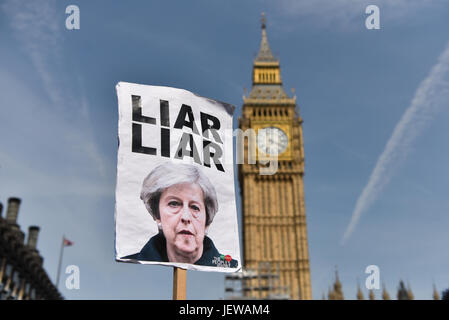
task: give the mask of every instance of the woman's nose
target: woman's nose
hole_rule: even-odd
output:
[[[190,209],[188,205],[184,205],[182,209],[181,216],[181,218],[182,222],[186,223],[190,223],[191,219],[191,214]]]

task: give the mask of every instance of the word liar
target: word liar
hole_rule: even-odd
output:
[[[161,129],[160,133],[161,143],[159,150],[162,157],[170,158],[171,143],[170,136],[173,129],[182,131],[181,139],[177,143],[177,148],[173,158],[178,159],[182,159],[186,156],[191,157],[196,163],[210,168],[212,159],[217,170],[224,172],[222,161],[223,151],[221,146],[223,142],[218,132],[221,125],[219,119],[212,115],[200,111],[201,135],[196,125],[192,107],[186,104],[182,104],[173,127],[170,127],[169,108],[169,102],[165,100],[160,100],[160,116],[159,121]],[[158,148],[152,147],[147,147],[142,144],[142,124],[151,125],[156,125],[156,118],[142,115],[141,100],[141,96],[132,95],[132,152],[150,155],[157,155]],[[202,137],[202,157],[203,161],[201,161],[200,155],[193,139],[194,134]],[[187,132],[183,132],[184,128],[189,128],[192,133]]]

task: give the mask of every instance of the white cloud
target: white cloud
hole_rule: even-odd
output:
[[[49,65],[56,65],[61,64],[61,54],[59,46],[62,37],[59,29],[56,9],[54,0],[38,1],[15,1],[9,0],[4,3],[2,7],[5,14],[10,20],[10,26],[15,36],[23,46],[24,51],[28,54],[35,68],[42,80],[46,92],[55,106],[61,105],[64,101],[57,87],[57,83],[52,74]]]
[[[354,230],[362,214],[372,205],[388,183],[394,173],[395,169],[408,154],[415,139],[441,108],[448,105],[449,101],[449,42],[440,57],[436,65],[434,65],[429,74],[421,83],[416,91],[413,99],[395,128],[382,153],[378,159],[369,179],[361,194],[358,198],[349,224],[343,236],[342,243],[347,240]]]

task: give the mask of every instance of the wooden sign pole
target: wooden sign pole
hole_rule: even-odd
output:
[[[186,277],[187,271],[184,269],[176,267],[174,267],[173,278],[173,300],[186,300]]]

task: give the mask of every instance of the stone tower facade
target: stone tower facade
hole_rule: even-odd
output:
[[[243,216],[244,266],[248,269],[257,269],[260,264],[267,262],[280,271],[280,283],[287,288],[292,299],[312,299],[311,285],[303,178],[304,174],[304,152],[302,122],[296,103],[296,96],[290,97],[285,91],[282,83],[279,60],[274,57],[268,43],[265,20],[262,15],[262,37],[260,49],[253,63],[252,86],[249,94],[245,94],[243,107],[239,125],[243,132],[251,128],[255,134],[253,139],[244,140],[245,162],[239,165],[239,177],[242,195]],[[261,167],[267,167],[265,159],[277,159],[277,169],[275,174],[261,174]],[[248,163],[249,150],[254,150],[257,160],[255,164]],[[248,296],[264,298],[264,293],[260,289],[256,292],[247,292]]]

